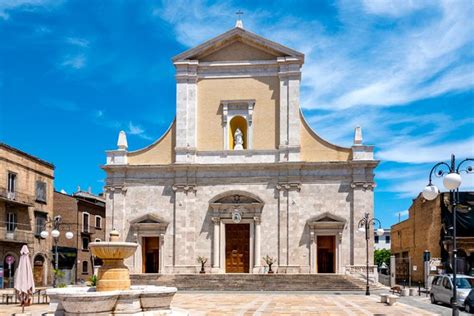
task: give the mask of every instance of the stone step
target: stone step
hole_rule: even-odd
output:
[[[349,276],[334,274],[173,274],[132,274],[131,278],[134,285],[144,284],[149,285],[157,285],[172,286],[176,287],[180,290],[231,290],[254,291],[358,291],[363,289],[362,283]]]

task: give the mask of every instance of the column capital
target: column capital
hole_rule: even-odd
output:
[[[281,182],[283,183],[278,183],[275,187],[277,190],[282,191],[291,191],[296,190],[294,191],[300,192],[301,188],[301,183],[296,183],[298,182],[293,183],[285,182]]]
[[[253,219],[256,225],[257,223],[258,225],[261,224],[261,216],[256,216],[254,217],[253,218]]]
[[[175,184],[172,186],[172,190],[175,192],[185,192],[186,194],[189,192],[197,193],[196,192],[196,186],[193,184]]]
[[[219,224],[221,220],[221,218],[219,217],[211,217],[212,222],[215,224]]]
[[[361,189],[365,191],[368,190],[372,190],[376,187],[376,183],[375,182],[371,182],[367,181],[369,182],[352,182],[351,184],[351,188],[356,189]]]

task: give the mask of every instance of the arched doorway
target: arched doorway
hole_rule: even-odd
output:
[[[45,259],[43,255],[39,254],[38,254],[34,257],[33,266],[33,274],[34,278],[35,286],[39,286],[44,285],[45,267]]]
[[[234,190],[222,193],[210,200],[211,215],[210,217],[214,225],[213,234],[213,253],[212,268],[211,272],[216,273],[258,273],[261,269],[261,214],[264,203],[257,195],[247,192]]]

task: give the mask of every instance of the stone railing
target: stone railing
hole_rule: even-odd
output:
[[[347,265],[345,269],[345,273],[354,277],[365,281],[366,280],[367,270],[367,266],[365,265]],[[375,283],[378,282],[378,273],[377,266],[375,265],[370,265],[368,266],[369,270],[369,282]]]
[[[0,240],[3,241],[13,241],[17,242],[30,244],[34,242],[34,235],[32,231],[28,230],[22,230],[17,228],[13,231],[9,231],[6,227],[0,227]]]

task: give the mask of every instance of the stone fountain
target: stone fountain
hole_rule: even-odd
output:
[[[79,315],[124,315],[144,316],[165,315],[188,315],[182,311],[171,310],[170,305],[173,297],[178,290],[173,287],[155,286],[151,285],[137,286],[131,286],[129,271],[123,260],[133,255],[138,245],[135,243],[119,241],[119,234],[115,230],[110,233],[110,242],[93,242],[88,245],[93,255],[103,260],[103,264],[98,271],[96,288],[90,287],[75,287],[48,289],[46,294],[50,297],[50,302],[48,314],[60,316]]]

